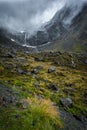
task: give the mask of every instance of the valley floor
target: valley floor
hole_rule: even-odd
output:
[[[56,52],[47,52],[35,54],[29,54],[25,51],[26,52],[20,52],[15,50],[11,50],[1,47],[0,50],[0,130],[79,130],[87,130],[87,55],[83,54],[68,53],[66,52],[62,53],[58,51]]]

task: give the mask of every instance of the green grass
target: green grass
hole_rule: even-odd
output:
[[[1,106],[0,109],[0,130],[52,130],[58,130],[62,125],[60,124],[62,124],[60,120],[57,108],[56,109],[53,105],[49,105],[53,102],[57,104],[56,105],[61,107],[60,102],[60,98],[65,98],[69,95],[73,102],[73,106],[70,108],[66,108],[66,112],[67,110],[75,115],[87,115],[87,107],[86,100],[87,102],[86,96],[87,90],[86,85],[87,87],[87,74],[86,69],[87,71],[87,66],[85,65],[81,62],[79,62],[76,54],[71,54],[73,55],[73,59],[76,65],[76,68],[74,69],[70,66],[68,65],[71,63],[72,57],[71,55],[67,53],[63,53],[60,55],[56,56],[49,53],[44,53],[32,55],[26,55],[21,52],[22,53],[17,53],[16,58],[21,57],[26,58],[27,62],[29,62],[29,65],[25,66],[19,65],[21,64],[16,63],[16,59],[8,58],[1,58],[0,61],[0,83],[5,85],[6,86],[7,86],[13,90],[18,92],[19,102],[16,103],[15,106],[13,104],[9,105],[7,105],[7,108]],[[40,70],[36,77],[33,77],[33,75],[19,74],[14,66],[15,63],[19,68],[20,68],[29,72],[34,68],[38,66],[42,66],[43,68],[44,69]],[[49,89],[48,90],[48,86],[52,83],[54,83],[58,89],[57,93],[53,91]],[[28,108],[24,109],[22,107],[20,104],[20,100],[24,100],[29,103]],[[56,68],[56,73],[53,72],[49,74],[48,72],[48,68],[54,65]],[[40,61],[39,62],[34,60],[34,57],[41,57],[45,60],[43,61],[44,62]],[[56,65],[54,61],[58,61],[61,65]],[[40,82],[38,86],[34,86],[36,82]],[[82,57],[84,61],[87,57]],[[7,68],[8,63],[11,66]],[[17,119],[15,115],[19,115]],[[4,53],[0,54],[0,55],[4,55],[2,54]],[[48,113],[51,112],[52,110],[52,113]]]
[[[18,129],[25,130],[53,130],[57,129],[58,130],[58,128],[62,127],[62,124],[58,114],[58,111],[56,107],[51,104],[53,103],[49,100],[44,100],[46,99],[40,100],[39,100],[36,98],[29,98],[25,100],[25,101],[29,103],[28,108],[24,110],[21,108],[14,108],[10,107],[2,109],[0,109],[0,130],[2,129],[3,130],[20,130]]]

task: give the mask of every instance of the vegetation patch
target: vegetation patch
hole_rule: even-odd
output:
[[[87,91],[87,65],[85,62],[86,58],[87,59],[86,55],[68,53],[54,52],[48,52],[37,54],[28,55],[22,52],[17,52],[14,57],[8,57],[7,53],[8,53],[9,50],[4,51],[2,47],[2,50],[0,56],[0,84],[2,84],[5,86],[9,86],[6,88],[12,89],[13,92],[17,94],[18,98],[18,100],[11,103],[5,104],[5,102],[2,100],[3,98],[0,92],[1,100],[1,103],[4,104],[0,106],[0,129],[3,130],[20,130],[18,129],[25,130],[58,130],[58,128],[62,127],[61,119],[60,118],[59,113],[59,109],[62,109],[67,111],[80,118],[84,117],[84,119],[87,115],[87,97],[86,99]],[[6,92],[2,95],[7,95],[7,97],[9,97],[8,90],[1,89]],[[26,58],[26,64],[24,63],[22,64],[21,60],[25,60]],[[70,105],[70,101],[72,101],[72,105],[68,106],[69,103]],[[61,100],[62,98],[64,102],[61,104]],[[9,100],[10,99],[5,97],[7,101],[6,102]],[[14,95],[11,92],[10,95]],[[50,72],[49,74],[49,70],[50,68]]]

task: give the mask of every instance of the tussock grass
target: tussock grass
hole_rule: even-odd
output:
[[[18,129],[25,130],[57,130],[62,127],[62,125],[59,115],[57,107],[55,106],[54,105],[48,98],[48,100],[46,99],[39,99],[36,97],[31,98],[23,99],[22,102],[24,102],[28,104],[28,105],[27,109],[24,109],[20,107],[20,108],[16,110],[16,109],[9,108],[4,109],[4,112],[2,108],[1,110],[2,114],[0,116],[0,126],[1,130],[4,130],[5,127],[5,130],[20,130]]]

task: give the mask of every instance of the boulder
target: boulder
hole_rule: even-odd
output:
[[[64,99],[60,99],[60,103],[65,107],[69,107],[72,106],[73,103],[71,98],[68,97]]]
[[[56,72],[56,67],[52,66],[48,69],[48,73],[55,72]]]
[[[33,74],[38,74],[39,73],[38,69],[34,69],[30,72]]]
[[[35,57],[34,60],[39,62],[40,61],[44,61],[43,57]]]
[[[58,90],[57,86],[53,83],[52,83],[48,86],[48,90],[49,89],[53,91],[58,91]]]
[[[17,71],[19,74],[23,74],[24,72],[22,69],[18,68]]]
[[[28,76],[31,76],[33,74],[30,72],[26,72],[27,77]]]
[[[55,61],[54,64],[59,66],[60,65],[59,61]]]

